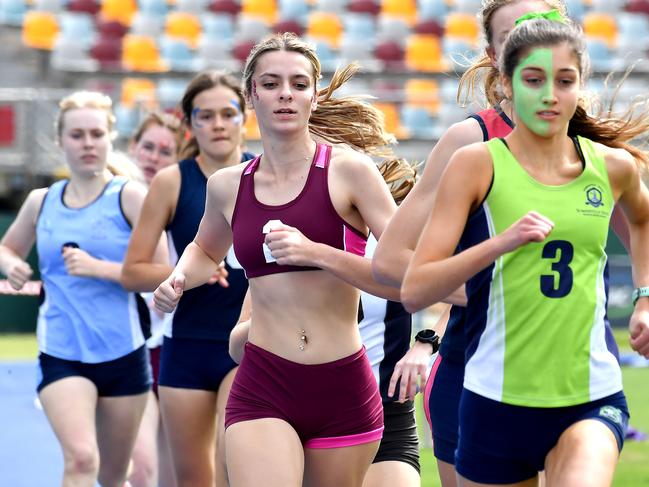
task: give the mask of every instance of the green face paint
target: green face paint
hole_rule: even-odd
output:
[[[512,80],[514,95],[514,108],[518,116],[531,131],[539,135],[546,135],[549,131],[549,121],[538,119],[537,112],[547,109],[547,105],[543,101],[551,97],[554,86],[554,78],[552,60],[552,50],[548,48],[540,48],[533,51],[516,66]],[[536,86],[532,86],[524,82],[522,76],[522,71],[531,66],[544,69],[544,80]]]

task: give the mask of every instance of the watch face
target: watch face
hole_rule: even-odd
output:
[[[417,333],[418,337],[425,339],[431,339],[436,336],[436,332],[431,329],[424,329]]]

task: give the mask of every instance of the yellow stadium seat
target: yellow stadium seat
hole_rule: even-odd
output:
[[[241,13],[249,16],[258,17],[265,19],[269,25],[274,24],[277,19],[277,5],[275,0],[241,0]]]
[[[195,15],[185,12],[176,11],[168,14],[166,18],[165,28],[165,32],[169,37],[186,41],[193,48],[197,47],[202,30],[201,24],[199,20]]]
[[[409,36],[406,42],[405,55],[406,66],[411,70],[429,72],[439,72],[446,70],[446,65],[442,57],[442,49],[439,38],[433,35],[414,34]]]
[[[317,41],[321,40],[327,42],[331,47],[338,48],[339,46],[343,31],[343,26],[337,15],[328,12],[314,11],[309,15],[307,29],[307,35]]]
[[[124,37],[122,49],[122,63],[125,69],[133,71],[146,72],[163,72],[169,69],[161,58],[159,50],[154,39],[150,37],[129,34]]]
[[[395,103],[381,102],[375,102],[373,105],[384,114],[384,123],[386,131],[392,133],[398,138],[404,137],[404,132],[401,127],[399,110]]]
[[[584,33],[587,37],[600,39],[606,42],[609,47],[614,48],[617,42],[618,31],[616,21],[612,15],[600,12],[590,12],[583,17],[583,25]]]
[[[37,11],[33,10],[26,13],[23,20],[22,33],[22,40],[25,45],[32,48],[52,50],[59,33],[59,26],[55,14],[49,12]]]
[[[411,78],[406,81],[404,88],[406,104],[426,108],[432,114],[438,113],[440,108],[439,87],[437,81],[432,79]]]
[[[416,0],[382,0],[381,5],[381,14],[386,16],[402,18],[403,19],[410,23],[414,23],[417,16],[417,5]]]
[[[249,111],[246,117],[246,121],[244,127],[246,140],[260,140],[261,138],[260,132],[257,121],[256,116],[254,111]]]
[[[478,45],[480,31],[480,27],[474,15],[458,12],[453,12],[448,15],[445,22],[445,36],[457,38],[467,41],[474,46]]]
[[[100,15],[105,21],[118,21],[124,25],[129,26],[133,17],[138,9],[137,4],[135,0],[102,0]]]
[[[153,80],[142,78],[123,78],[121,88],[121,104],[127,108],[135,108],[137,104],[140,104],[148,110],[152,110],[156,108],[158,104],[156,94],[156,84]]]

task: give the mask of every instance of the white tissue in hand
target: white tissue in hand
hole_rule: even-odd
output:
[[[262,233],[267,234],[284,224],[279,220],[270,220],[263,226]],[[263,252],[265,259],[266,263],[271,263],[277,260],[274,258],[270,249],[264,241],[262,246]]]

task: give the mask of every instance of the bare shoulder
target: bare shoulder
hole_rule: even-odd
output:
[[[617,148],[612,148],[600,143],[595,143],[595,148],[598,153],[603,155],[611,185],[614,190],[622,190],[627,187],[639,176],[639,169],[636,161],[632,154],[625,149]]]
[[[461,147],[474,143],[483,141],[484,136],[482,130],[478,121],[473,118],[467,118],[459,122],[452,124],[440,138],[437,144],[444,148],[448,148],[454,151]]]
[[[39,213],[49,188],[38,188],[30,191],[23,204],[20,211],[35,225]]]
[[[174,164],[164,168],[157,172],[151,182],[151,188],[155,187],[156,189],[160,189],[166,191],[172,191],[176,194],[178,192],[181,184],[181,173],[178,164]]]
[[[238,190],[240,180],[243,172],[248,164],[244,163],[221,169],[217,171],[209,177],[207,185],[209,196],[222,203],[235,200]]]
[[[489,165],[485,162],[491,162],[491,155],[487,147],[487,144],[483,142],[474,142],[459,148],[454,152],[448,164],[465,171],[473,170],[480,171]]]
[[[379,173],[375,163],[372,158],[365,154],[347,147],[341,146],[334,146],[331,154],[330,166],[334,172],[346,177],[351,177],[374,172]]]

